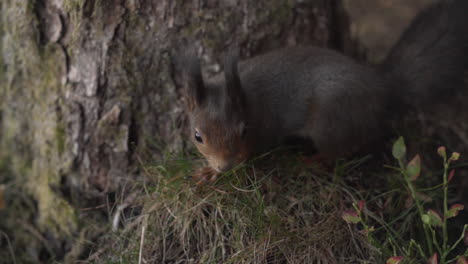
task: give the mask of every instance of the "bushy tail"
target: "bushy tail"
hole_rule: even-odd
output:
[[[397,84],[401,89],[405,89],[404,94],[409,98],[408,102],[422,101],[427,103],[444,94],[450,93],[463,85],[464,73],[468,66],[468,0],[442,0],[442,2],[432,5],[417,16],[403,34],[401,38],[391,51],[381,66]]]

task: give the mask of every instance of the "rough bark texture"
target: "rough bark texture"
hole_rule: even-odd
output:
[[[0,72],[0,117],[1,157],[21,191],[32,195],[37,202],[37,221],[39,230],[59,237],[76,233],[78,227],[77,212],[69,201],[70,190],[79,190],[80,197],[89,198],[113,191],[124,181],[138,177],[138,157],[145,159],[157,159],[166,151],[181,150],[184,146],[184,115],[180,94],[173,77],[171,56],[180,43],[188,43],[199,50],[209,74],[220,70],[219,58],[229,45],[238,43],[244,58],[276,47],[309,44],[346,49],[340,30],[342,21],[338,0],[255,0],[195,0],[191,1],[165,0],[2,0],[0,6],[1,65]]]

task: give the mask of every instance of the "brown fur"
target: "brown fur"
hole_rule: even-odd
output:
[[[334,51],[313,47],[300,47],[281,49],[237,63],[237,56],[233,51],[227,55],[224,66],[224,73],[205,81],[202,75],[199,62],[196,56],[187,56],[184,65],[184,71],[192,140],[214,170],[221,172],[228,170],[254,155],[271,149],[283,143],[290,137],[297,137],[312,141],[320,154],[332,158],[338,157],[354,152],[384,136],[393,121],[398,121],[400,115],[405,114],[416,101],[429,102],[449,89],[460,87],[468,61],[468,0],[448,0],[430,7],[414,20],[382,65],[375,67],[360,64]],[[200,134],[199,143],[194,137],[195,132]]]
[[[194,129],[199,132],[205,142],[201,143],[197,142],[192,136],[192,141],[200,152],[206,157],[211,167],[218,171],[218,172],[227,170],[243,162],[249,158],[249,145],[246,140],[242,140],[241,136],[238,131],[230,131],[224,126],[222,122],[204,119],[204,120],[200,122],[200,126]]]

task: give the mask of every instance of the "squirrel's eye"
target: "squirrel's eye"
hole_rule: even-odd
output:
[[[195,135],[194,136],[197,142],[202,143],[203,143],[203,140],[198,131],[195,131]]]

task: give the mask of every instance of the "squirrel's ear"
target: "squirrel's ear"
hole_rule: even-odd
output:
[[[187,98],[188,106],[190,110],[191,110],[202,105],[205,99],[206,95],[205,85],[204,83],[199,60],[194,54],[185,54],[183,61],[184,65],[182,66],[184,69],[183,71],[185,91]]]
[[[245,106],[245,100],[238,71],[238,54],[239,52],[237,48],[234,48],[229,51],[225,57],[224,66],[224,71],[226,86],[226,101],[227,107],[233,107],[237,109],[243,109]]]

